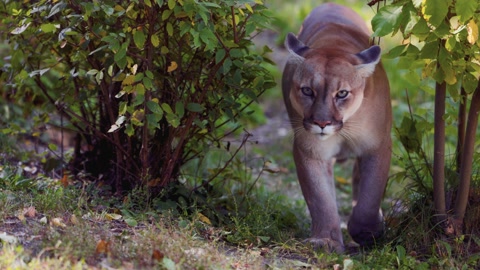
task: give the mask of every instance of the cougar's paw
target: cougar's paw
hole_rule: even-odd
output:
[[[334,240],[329,238],[309,238],[304,241],[305,244],[310,245],[316,250],[323,250],[330,253],[332,252],[339,253],[339,254],[344,252],[344,248],[343,243]]]
[[[382,238],[384,234],[385,228],[383,220],[372,224],[360,224],[349,221],[348,228],[349,233],[353,240],[361,246],[371,246],[375,244],[378,240],[378,239]]]

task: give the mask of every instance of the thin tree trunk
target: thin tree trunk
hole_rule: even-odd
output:
[[[462,162],[462,150],[464,146],[465,136],[466,123],[467,109],[466,111],[467,105],[467,99],[468,95],[463,87],[461,89],[459,109],[458,116],[457,142],[456,151],[456,167],[457,173],[460,173],[460,170]]]
[[[445,189],[444,185],[445,179],[444,168],[445,160],[444,162],[445,144],[445,122],[443,117],[445,112],[446,86],[445,82],[440,84],[436,83],[434,118],[434,155],[433,174],[434,204],[437,223],[443,223],[446,219]]]
[[[474,150],[476,130],[478,125],[478,115],[480,111],[480,81],[472,97],[468,118],[467,126],[464,145],[462,153],[462,163],[460,171],[460,180],[454,208],[454,224],[457,233],[461,231],[467,205],[470,185]]]

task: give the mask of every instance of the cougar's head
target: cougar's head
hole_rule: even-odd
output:
[[[288,34],[285,44],[291,55],[291,59],[297,66],[294,72],[289,93],[289,98],[293,108],[298,114],[303,116],[303,128],[308,132],[317,135],[319,139],[325,140],[338,133],[344,136],[349,137],[348,128],[357,129],[353,120],[349,121],[362,105],[366,80],[374,71],[376,65],[380,59],[380,48],[376,45],[355,54],[347,53],[343,48],[317,49],[307,47],[292,34]]]

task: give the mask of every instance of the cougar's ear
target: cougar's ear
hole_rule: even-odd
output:
[[[285,44],[285,46],[292,56],[293,56],[295,60],[300,62],[304,60],[303,54],[310,48],[306,46],[306,45],[299,40],[297,38],[293,33],[288,33],[286,37]]]
[[[380,60],[381,56],[381,50],[379,46],[375,45],[359,53],[355,54],[362,62],[363,63],[355,66],[360,75],[361,76],[365,78],[366,77],[370,76],[374,71],[377,64]]]

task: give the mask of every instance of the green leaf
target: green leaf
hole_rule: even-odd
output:
[[[447,49],[447,51],[452,52],[455,48],[456,43],[457,45],[457,38],[456,40],[455,36],[450,36],[452,37],[449,37],[445,43],[445,49]]]
[[[424,14],[424,18],[433,26],[435,27],[439,26],[441,22],[445,19],[449,9],[449,2],[451,1],[445,0],[424,0],[422,3],[422,13]]]
[[[56,144],[50,143],[49,145],[48,143],[48,148],[53,151],[56,151],[58,148]]]
[[[166,28],[168,35],[169,36],[173,36],[173,25],[169,22],[168,21]]]
[[[197,103],[188,103],[186,108],[188,108],[186,109],[192,112],[202,112],[204,109],[205,108],[201,105]]]
[[[55,32],[57,28],[55,24],[49,23],[45,23],[47,24],[42,24],[41,27],[40,27],[43,32],[48,33]]]
[[[115,52],[114,59],[114,60],[121,69],[125,68],[127,63],[126,56],[127,49],[122,46],[116,54]]]
[[[217,64],[222,61],[226,54],[226,53],[225,49],[221,49],[217,51],[215,55],[215,60]]]
[[[151,42],[154,47],[158,47],[160,45],[160,41],[158,35],[152,35],[151,38]]]
[[[148,108],[152,113],[156,114],[163,115],[163,111],[159,104],[153,101],[148,101],[146,104]]]
[[[158,124],[161,120],[163,117],[161,118],[157,115],[153,114],[149,114],[145,116],[148,122],[148,127],[150,130],[154,130],[156,128],[160,128],[160,125]]]
[[[427,22],[424,18],[420,18],[411,31],[411,33],[418,37],[420,41],[422,41],[426,39],[430,33],[430,29]]]
[[[447,84],[452,85],[456,84],[457,82],[456,73],[451,64],[445,64],[447,65],[442,65],[441,68],[443,70],[445,77],[444,79]]]
[[[103,71],[100,71],[96,74],[95,79],[98,84],[100,84],[104,77],[104,75]]]
[[[463,76],[462,81],[462,86],[468,94],[469,94],[473,93],[477,86],[478,82],[478,81],[476,78],[476,77],[469,73],[465,73]]]
[[[404,32],[404,38],[407,38],[411,33],[415,25],[417,25],[418,21],[419,21],[420,17],[417,15],[416,10],[410,10],[409,13],[409,19],[407,23],[403,32]]]
[[[397,130],[399,134],[399,137],[400,141],[404,147],[408,152],[415,152],[419,150],[420,148],[421,133],[418,132],[417,129],[416,121],[412,119],[409,117],[404,117],[401,122],[400,126]]]
[[[134,135],[135,131],[133,127],[133,125],[129,124],[128,123],[125,127],[125,133],[130,137]]]
[[[166,21],[171,15],[173,12],[173,10],[164,10],[162,14],[162,21]]]
[[[152,79],[148,77],[148,74],[147,77],[144,77],[143,80],[142,79],[144,85],[146,89],[153,89],[153,83]]]
[[[178,115],[172,114],[167,114],[166,117],[167,121],[172,127],[177,128],[180,124],[180,119],[176,116]]]
[[[384,36],[392,32],[397,28],[399,23],[399,19],[402,14],[402,6],[389,5],[380,9],[378,13],[373,17],[372,22],[372,27],[374,31],[374,36]]]
[[[173,114],[173,111],[168,103],[163,103],[162,102],[161,107],[165,113],[166,112],[168,114]]]
[[[145,93],[145,86],[141,83],[137,84],[135,86],[135,93],[138,95],[144,95]]]
[[[153,73],[149,70],[145,71],[146,76],[150,79],[153,79],[154,77]]]
[[[406,251],[404,247],[399,245],[397,246],[396,247],[398,260],[401,262],[398,262],[399,267],[400,266],[406,258]]]
[[[184,116],[184,104],[181,102],[176,102],[175,107],[175,111],[178,117],[181,118]]]
[[[176,0],[168,0],[168,8],[172,10],[172,8],[173,10],[176,4]]]
[[[92,69],[90,70],[85,74],[90,75],[96,75],[99,71],[96,69]]]
[[[107,47],[109,47],[109,45],[104,45],[99,47],[93,51],[92,51],[88,54],[91,55],[97,52],[101,51]]]
[[[144,47],[144,46],[146,39],[145,35],[142,30],[138,30],[134,32],[133,36],[135,45],[138,47],[136,48],[143,49]]]
[[[129,218],[125,218],[124,220],[127,225],[131,227],[133,227],[137,226],[138,222],[133,218],[131,217],[127,217]]]
[[[409,46],[409,44],[403,44],[405,45],[400,45],[393,48],[386,54],[383,56],[388,59],[393,59],[398,57],[405,53],[407,49],[407,46]]]
[[[168,270],[175,270],[177,269],[176,265],[174,261],[166,257],[165,256],[162,260],[162,264],[163,268],[167,269]]]
[[[455,10],[458,16],[460,17],[460,21],[463,23],[467,22],[474,14],[480,3],[476,0],[456,0],[455,5]]]
[[[439,41],[438,40],[434,40],[434,41],[426,43],[420,52],[420,58],[425,59],[436,59],[438,55],[439,43]]]
[[[164,55],[168,53],[169,53],[169,51],[168,47],[164,46],[162,46],[160,50],[160,53]]]
[[[231,57],[236,58],[244,57],[242,56],[244,55],[242,50],[240,49],[231,49],[229,53]]]
[[[55,5],[54,5],[50,11],[49,16],[48,14],[47,19],[62,11],[68,5],[62,1],[60,2],[59,2]]]

